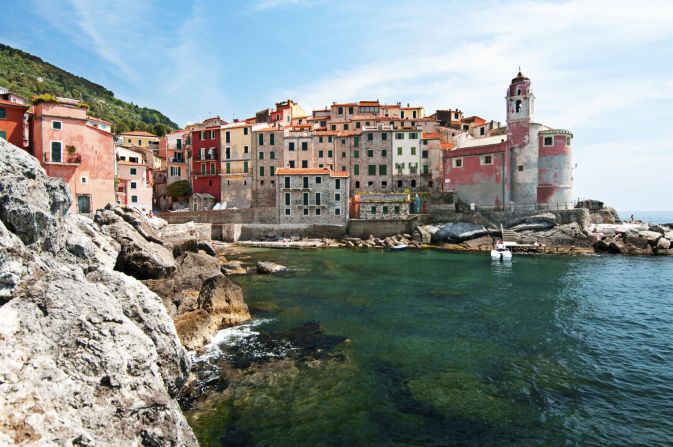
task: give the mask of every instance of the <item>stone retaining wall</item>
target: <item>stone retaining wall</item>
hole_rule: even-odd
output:
[[[581,228],[586,228],[590,223],[590,212],[586,209],[548,210],[510,210],[504,211],[486,210],[482,210],[471,212],[460,212],[446,208],[435,208],[430,210],[430,220],[432,223],[465,222],[480,224],[489,227],[494,227],[499,228],[501,224],[505,227],[510,226],[530,216],[546,213],[550,213],[555,215],[557,220],[557,224],[563,224],[578,223]]]
[[[249,241],[269,239],[276,237],[298,237],[319,239],[324,238],[339,239],[346,235],[346,227],[335,225],[317,225],[295,224],[285,224],[281,225],[275,224],[243,224],[240,228],[240,234],[238,240]]]
[[[275,207],[264,207],[260,208],[235,209],[219,210],[199,211],[177,212],[167,212],[159,213],[158,216],[166,220],[169,224],[186,223],[192,221],[196,223],[229,224],[259,223],[268,224],[272,224],[277,223],[277,211]]]

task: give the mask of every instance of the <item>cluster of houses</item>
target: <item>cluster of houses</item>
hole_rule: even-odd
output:
[[[534,121],[534,99],[530,79],[519,72],[506,89],[506,125],[476,116],[465,117],[459,109],[439,110],[429,116],[421,105],[384,104],[376,100],[339,103],[308,113],[292,99],[280,102],[250,118],[228,123],[216,116],[160,137],[146,132],[126,132],[114,137],[110,123],[87,115],[87,105],[64,97],[44,102],[37,97],[29,104],[19,96],[0,89],[0,137],[32,153],[41,163],[49,175],[63,178],[71,186],[74,212],[87,213],[111,203],[138,207],[145,212],[186,209],[190,211],[275,207],[281,223],[345,224],[348,219],[406,219],[415,194],[451,192],[465,201],[481,206],[525,205],[566,207],[572,200],[571,132]]]

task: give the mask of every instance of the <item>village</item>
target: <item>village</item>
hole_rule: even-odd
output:
[[[72,193],[72,212],[90,214],[110,203],[137,208],[146,214],[161,213],[162,217],[180,214],[174,221],[193,219],[216,221],[229,214],[246,223],[301,225],[347,226],[350,221],[405,221],[437,204],[452,207],[463,205],[470,209],[573,209],[571,131],[542,125],[534,119],[534,97],[530,79],[520,72],[510,82],[506,91],[506,123],[465,115],[458,109],[438,110],[429,115],[421,105],[385,104],[375,100],[333,104],[309,113],[290,98],[249,118],[227,122],[216,116],[159,137],[148,132],[132,131],[114,135],[111,123],[89,116],[87,104],[46,94],[34,97],[31,102],[5,90],[0,91],[0,136],[36,157],[49,176],[64,178]]]

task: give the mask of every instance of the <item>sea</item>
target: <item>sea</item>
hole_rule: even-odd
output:
[[[634,220],[644,222],[656,224],[662,224],[669,223],[673,224],[673,211],[657,211],[627,210],[619,211],[618,209],[618,213],[621,219],[625,221],[630,220],[630,216],[633,214]]]
[[[207,409],[185,412],[202,446],[623,446],[661,446],[673,443],[673,257],[515,255],[511,263],[492,262],[487,254],[459,253],[428,249],[397,252],[373,249],[261,250],[254,251],[253,257],[289,266],[288,274],[232,277],[243,289],[254,318],[250,324],[222,331],[205,357],[231,359],[224,384],[213,393]]]

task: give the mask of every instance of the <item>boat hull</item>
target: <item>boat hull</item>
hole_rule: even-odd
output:
[[[512,259],[512,255],[511,251],[507,250],[502,251],[496,250],[492,250],[491,253],[491,258],[492,260],[501,261],[508,261]]]

